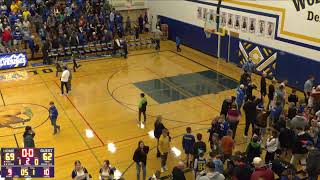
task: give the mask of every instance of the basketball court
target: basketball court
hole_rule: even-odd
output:
[[[169,131],[172,138],[171,147],[179,151],[169,153],[168,166],[169,171],[162,173],[160,177],[168,177],[173,167],[180,161],[186,159],[182,147],[182,138],[187,127],[191,127],[193,134],[202,133],[209,149],[208,132],[214,117],[219,115],[222,102],[228,97],[236,95],[236,91],[242,71],[240,66],[252,57],[259,73],[265,72],[271,77],[276,72],[290,81],[294,68],[288,68],[290,73],[283,75],[281,69],[286,66],[279,61],[287,54],[268,46],[257,45],[253,42],[241,40],[242,33],[247,38],[240,21],[246,22],[246,33],[255,33],[259,30],[252,32],[247,28],[250,18],[241,19],[240,15],[235,15],[235,22],[229,27],[229,14],[209,12],[208,6],[212,6],[215,10],[218,5],[196,0],[187,0],[183,3],[199,3],[202,7],[192,7],[195,11],[195,18],[201,19],[201,27],[196,27],[192,24],[184,23],[184,28],[189,27],[194,28],[191,34],[200,28],[201,40],[192,44],[188,42],[194,40],[195,36],[185,40],[192,47],[182,46],[182,52],[175,52],[176,45],[173,41],[161,41],[161,50],[157,51],[151,48],[129,50],[128,58],[118,57],[99,57],[78,61],[82,66],[72,74],[72,90],[69,96],[61,95],[59,74],[57,78],[55,66],[29,65],[25,68],[18,68],[0,71],[0,141],[1,147],[24,147],[22,135],[26,126],[32,126],[36,134],[34,140],[37,147],[55,148],[55,175],[53,179],[60,180],[71,179],[71,173],[74,168],[74,160],[80,160],[83,166],[87,168],[93,179],[98,179],[98,174],[104,160],[109,160],[112,166],[117,167],[117,174],[128,180],[136,179],[136,168],[132,158],[140,140],[150,147],[147,164],[147,177],[152,176],[156,170],[160,170],[160,159],[156,157],[156,140],[153,136],[154,122],[158,115],[163,116],[163,123]],[[138,122],[138,103],[140,93],[145,93],[148,101],[146,125],[142,127]],[[50,122],[48,109],[50,100],[54,102],[59,112],[57,123],[61,126],[61,132],[53,136],[53,128]],[[235,150],[245,151],[249,139],[243,137],[245,120],[243,116],[237,129]],[[172,28],[180,27],[181,22],[170,17],[170,12],[166,18],[161,11],[158,17]],[[266,42],[276,39],[278,26],[269,16],[262,26],[266,29],[267,20],[273,23],[270,36]],[[252,78],[254,84],[260,86],[260,76],[253,73]],[[233,13],[240,10],[233,7],[228,8],[228,4],[222,7]],[[194,179],[193,173],[189,171],[186,175],[187,179]],[[153,2],[150,12],[157,13],[154,9],[158,2]],[[171,40],[182,32],[171,32]],[[255,95],[260,96],[259,89],[254,91]],[[249,5],[238,2],[237,6]],[[232,42],[232,38],[237,39],[236,43]],[[300,79],[294,85],[301,84]],[[291,92],[291,88],[287,88],[286,92]],[[257,42],[265,42],[259,38]],[[72,67],[72,63],[68,63],[68,67]],[[254,13],[249,10],[244,13]],[[302,98],[302,92],[297,93]],[[233,4],[233,0],[226,3]],[[258,4],[253,7],[258,9]],[[259,16],[265,15],[258,12]],[[276,67],[281,70],[275,71]],[[170,10],[166,5],[162,5]]]
[[[108,159],[128,179],[135,176],[135,167],[132,163],[132,156],[139,140],[143,140],[152,149],[148,157],[147,175],[151,175],[160,168],[160,160],[155,157],[156,140],[149,136],[149,132],[153,130],[155,116],[160,115],[164,116],[164,125],[168,128],[173,139],[171,145],[182,151],[181,138],[188,126],[192,127],[194,133],[203,132],[205,141],[208,137],[206,132],[210,125],[212,118],[220,113],[220,106],[225,98],[234,94],[240,71],[236,67],[217,60],[212,61],[211,57],[183,46],[183,52],[179,54],[173,51],[174,43],[167,41],[162,44],[162,50],[158,53],[153,50],[143,50],[133,51],[126,60],[121,58],[89,60],[81,63],[82,67],[73,75],[72,86],[72,93],[68,96],[60,96],[60,80],[55,76],[54,67],[42,67],[10,70],[1,73],[3,78],[0,86],[2,98],[1,105],[1,115],[5,117],[1,123],[0,141],[3,147],[23,147],[23,141],[22,134],[26,125],[34,126],[36,135],[35,139],[36,147],[55,147],[55,179],[68,179],[73,168],[73,162],[78,158],[94,177],[98,177],[98,171],[104,159]],[[137,105],[141,91],[146,94],[148,99],[147,122],[145,129],[139,128],[137,124]],[[54,101],[59,111],[58,123],[61,127],[61,133],[53,136],[53,129],[48,118],[49,101]],[[246,144],[241,134],[243,126],[243,121],[239,127],[239,135],[236,139],[238,144],[237,148],[242,149]],[[173,167],[177,161],[184,158],[183,152],[178,158],[171,152],[169,162],[169,168]],[[27,110],[32,110],[33,117],[29,120],[16,114]],[[116,149],[113,153],[108,150],[108,143],[114,143]],[[94,137],[88,136],[91,129]],[[166,173],[161,176],[169,175]],[[10,118],[14,116],[19,118]]]

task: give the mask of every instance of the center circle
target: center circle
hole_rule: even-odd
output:
[[[9,136],[16,134],[18,134],[23,133],[26,126],[30,126],[34,128],[40,127],[42,125],[48,120],[49,116],[48,108],[44,106],[36,104],[28,103],[18,103],[14,104],[8,104],[4,106],[0,106],[0,137]]]

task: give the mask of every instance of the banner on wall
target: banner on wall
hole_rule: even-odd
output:
[[[24,67],[27,65],[28,61],[28,60],[27,56],[25,52],[19,52],[15,53],[10,53],[0,54],[0,70],[11,69],[11,68]]]
[[[256,45],[250,42],[244,41],[239,41],[239,49],[238,56],[240,59],[240,64],[242,65],[251,58],[252,62],[256,65],[256,71],[260,73],[265,72],[269,76],[274,76],[275,71],[277,62],[278,52],[277,52],[273,49]]]

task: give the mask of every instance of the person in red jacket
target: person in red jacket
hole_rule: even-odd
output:
[[[267,167],[263,164],[263,160],[259,157],[255,157],[253,160],[253,164],[255,168],[255,169],[251,176],[250,180],[262,180],[260,179],[267,180],[275,180],[273,171],[269,168]]]
[[[2,39],[3,43],[6,48],[10,48],[11,38],[12,40],[11,32],[9,27],[5,28],[5,29],[2,34]]]

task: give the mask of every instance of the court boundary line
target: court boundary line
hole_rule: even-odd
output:
[[[17,147],[18,149],[19,147],[19,146],[16,136],[16,134],[13,134]]]
[[[44,83],[50,93],[59,105],[61,106],[62,110],[64,113],[66,117],[71,123],[74,128],[84,143],[89,149],[91,152],[91,153],[96,160],[99,165],[101,166],[102,164],[98,157],[97,156],[90,148],[90,146],[86,140],[82,135],[79,130],[70,117],[66,111],[64,107],[60,101],[59,101],[57,97],[49,87],[47,83],[43,80],[42,76],[40,74],[40,78]]]
[[[6,105],[2,91],[1,89],[0,92],[0,93],[3,104],[3,106],[7,106]]]
[[[82,114],[79,110],[74,104],[69,97],[70,96],[66,96],[66,97],[72,106],[78,113],[80,116],[84,121],[87,126],[91,129],[98,139],[102,145],[103,146],[106,144],[103,141],[97,133],[92,127],[90,124]],[[54,81],[55,84],[60,90],[61,88],[56,81]]]

